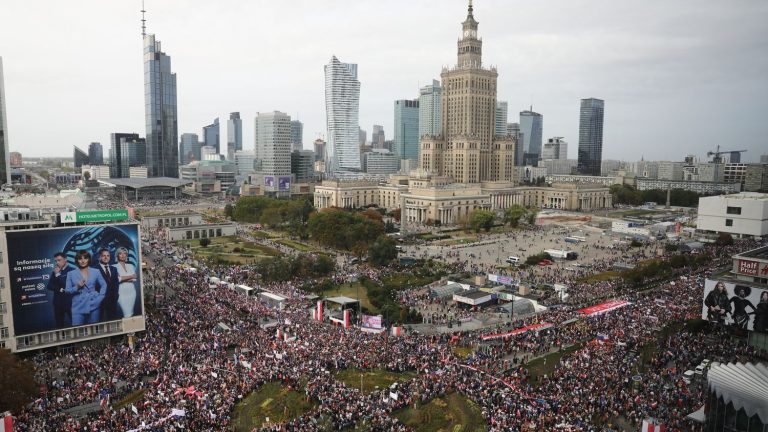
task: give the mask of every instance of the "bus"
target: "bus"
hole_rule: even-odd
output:
[[[586,242],[586,237],[582,236],[569,236],[565,238],[565,242],[570,243],[575,243]]]
[[[234,287],[237,292],[247,297],[251,297],[255,295],[256,293],[255,289],[251,287],[244,285],[235,285]]]

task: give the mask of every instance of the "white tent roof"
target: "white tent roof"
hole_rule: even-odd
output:
[[[743,408],[748,416],[758,415],[763,423],[768,423],[768,368],[764,363],[755,364],[731,363],[727,364],[713,363],[708,373],[708,384],[711,390],[715,392],[718,397],[722,397],[726,404],[732,402],[736,411]]]

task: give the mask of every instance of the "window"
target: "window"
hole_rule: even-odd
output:
[[[741,207],[734,207],[728,206],[726,212],[728,214],[737,215],[741,215]]]
[[[4,328],[0,328],[0,339],[5,339],[9,337],[9,331],[7,327],[2,327]]]
[[[88,335],[88,328],[86,327],[83,327],[76,329],[77,335],[77,337],[83,337]]]
[[[733,219],[725,219],[725,226],[730,227],[734,226],[733,225]]]
[[[69,337],[69,331],[61,331],[60,334],[60,340],[67,340]]]
[[[0,303],[0,314],[3,314],[7,313],[7,307],[6,303]]]

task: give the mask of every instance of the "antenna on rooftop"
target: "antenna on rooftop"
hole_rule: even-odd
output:
[[[145,37],[146,35],[146,23],[145,14],[144,1],[142,0],[142,11],[141,9],[142,17],[141,21],[142,23],[142,36]]]

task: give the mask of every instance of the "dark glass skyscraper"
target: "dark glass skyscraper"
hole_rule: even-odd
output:
[[[539,113],[530,110],[520,111],[520,130],[523,134],[523,164],[527,165],[536,166],[541,154],[543,127],[543,116]]]
[[[138,134],[134,133],[112,133],[111,136],[110,163],[110,178],[121,178],[123,172],[126,172],[123,170],[122,149],[122,144],[126,141],[132,141],[140,139]]]
[[[74,145],[73,152],[74,168],[80,168],[84,165],[90,165],[89,157],[88,153],[81,149]]]
[[[88,152],[88,156],[90,165],[103,165],[104,161],[103,160],[103,148],[101,144],[97,142],[93,142],[89,144]]]
[[[155,39],[154,34],[143,34],[144,48],[145,113],[147,150],[146,155],[147,168],[149,177],[179,177],[178,166],[178,131],[176,75],[171,72],[171,58],[161,50],[161,43]]]
[[[212,124],[203,127],[203,145],[216,148],[216,154],[221,154],[220,147],[220,126],[219,119],[217,116],[214,120]]]
[[[599,99],[590,98],[581,100],[578,154],[578,172],[584,175],[601,176],[601,171],[603,133],[604,101]]]
[[[234,155],[236,151],[242,151],[242,122],[239,112],[232,112],[229,117],[227,129],[228,137],[227,141],[228,145],[228,154],[230,160],[234,160]]]

